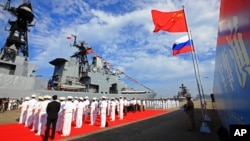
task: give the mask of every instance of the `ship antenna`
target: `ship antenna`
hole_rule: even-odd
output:
[[[33,26],[35,25],[31,25],[31,24],[34,18],[34,16],[31,3],[25,1],[24,0],[22,4],[17,7],[12,7],[10,6],[11,0],[8,0],[5,5],[0,4],[1,7],[16,17],[17,19],[12,21],[10,20],[8,21],[11,26],[9,30],[8,31],[10,32],[8,38],[7,38],[4,46],[1,50],[0,55],[0,60],[10,61],[14,62],[14,61],[17,55],[18,57],[20,52],[21,53],[27,62],[29,57],[28,44],[28,34],[27,34],[29,31],[28,27]]]

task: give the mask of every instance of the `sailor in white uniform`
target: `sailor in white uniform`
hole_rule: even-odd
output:
[[[45,130],[47,119],[47,115],[46,110],[47,106],[50,101],[49,98],[50,100],[50,96],[47,95],[43,97],[44,99],[43,103],[42,101],[40,107],[38,107],[39,118],[38,129],[37,133],[35,135],[39,136],[40,135],[45,135]]]
[[[35,106],[36,102],[37,104],[36,95],[34,94],[31,95],[32,98],[29,100],[27,108],[27,117],[25,123],[25,127],[30,127],[31,126],[33,121],[33,117]]]
[[[79,101],[76,106],[76,113],[75,111],[76,115],[76,127],[74,128],[81,128],[82,126],[82,121],[84,106],[85,106],[83,102],[83,97],[79,97]]]
[[[60,111],[58,113],[58,117],[56,126],[56,130],[57,132],[61,132],[62,131],[63,123],[63,118],[64,120],[63,113],[63,109],[65,105],[65,97],[60,97],[59,99],[61,104],[60,109]]]
[[[37,131],[38,130],[39,116],[39,107],[40,107],[43,100],[43,98],[44,97],[40,96],[38,97],[38,101],[35,105],[34,109],[33,124],[31,131]]]
[[[104,96],[102,96],[102,99],[100,105],[100,111],[101,119],[101,123],[100,127],[103,128],[105,127],[106,123],[106,118],[107,114],[106,116],[107,112],[106,114],[107,110],[107,104],[106,97]]]
[[[89,110],[90,102],[88,96],[86,96],[85,95],[84,100],[83,102],[85,107],[84,108],[84,120],[85,122],[88,116],[89,112]]]
[[[119,119],[122,120],[123,120],[124,115],[123,111],[124,107],[124,103],[123,98],[124,97],[120,96],[119,103]]]
[[[20,107],[19,107],[21,112],[20,113],[19,124],[24,124],[26,120],[27,114],[27,108],[28,102],[30,99],[30,97],[25,97],[25,100]]]
[[[72,120],[74,113],[74,105],[72,101],[73,97],[72,96],[68,96],[67,99],[67,100],[63,109],[64,116],[64,120],[63,124],[62,135],[60,136],[69,136],[71,131],[71,126]]]
[[[74,111],[76,111],[77,104],[79,103],[79,98],[76,96],[74,99],[73,104],[74,102]],[[77,120],[76,119],[77,114],[78,113],[74,112],[73,121]]]
[[[110,102],[111,104],[110,99],[111,98],[106,97],[107,103],[108,104],[107,107],[107,116],[109,117],[111,113],[111,109]]]
[[[94,125],[95,123],[97,112],[96,113],[97,104],[99,103],[96,102],[97,98],[95,96],[94,98],[93,96],[92,101],[90,105],[90,124],[88,125]]]
[[[111,121],[115,121],[115,115],[116,103],[114,99],[114,97],[112,97],[110,102],[111,110]]]

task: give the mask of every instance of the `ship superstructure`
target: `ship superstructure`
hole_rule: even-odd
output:
[[[85,41],[81,41],[78,45],[76,42],[76,35],[71,35],[74,37],[74,41],[73,46],[79,49],[69,59],[61,58],[57,58],[51,61],[50,64],[54,65],[54,72],[52,78],[54,82],[55,86],[54,85],[55,90],[62,91],[75,91],[88,93],[111,94],[115,94],[118,96],[122,94],[146,94],[150,95],[154,92],[147,91],[137,90],[130,88],[122,81],[120,77],[122,74],[121,72],[112,70],[107,62],[103,61],[98,55],[92,57],[92,62],[89,62],[87,55],[92,53],[93,49],[87,45]]]

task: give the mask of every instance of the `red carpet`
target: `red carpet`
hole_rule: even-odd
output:
[[[98,115],[97,120],[94,126],[89,126],[88,124],[90,123],[89,120],[85,121],[82,127],[83,128],[74,128],[74,126],[72,126],[70,136],[66,137],[62,137],[60,133],[56,133],[55,139],[53,140],[57,140],[64,139],[85,134],[94,133],[94,132],[103,130],[109,128],[120,126],[124,124],[126,124],[138,121],[152,117],[167,113],[169,111],[165,110],[147,110],[145,111],[133,113],[128,113],[126,117],[125,115],[123,120],[119,120],[117,116],[116,121],[111,122],[108,117],[109,127],[104,128],[100,128],[100,119]],[[0,137],[1,141],[16,141],[14,140],[23,141],[28,141],[26,140],[33,141],[40,141],[42,140],[42,136],[37,136],[36,137],[35,132],[29,131],[31,130],[23,125],[16,123],[12,124],[8,124],[0,125]]]

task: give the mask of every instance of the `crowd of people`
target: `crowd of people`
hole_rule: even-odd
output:
[[[6,111],[13,110],[19,109],[18,108],[21,103],[22,99],[12,98],[0,98],[0,113],[2,113]]]
[[[99,98],[94,97],[90,99],[88,96],[84,97],[74,97],[70,96],[64,97],[50,96],[48,95],[35,97],[37,96],[34,94],[29,97],[25,97],[23,103],[19,106],[20,112],[19,124],[23,124],[25,127],[29,127],[37,136],[43,135],[48,136],[50,128],[46,132],[46,127],[51,127],[52,122],[52,132],[50,138],[53,139],[56,131],[57,132],[61,133],[61,136],[69,136],[72,128],[83,128],[83,123],[88,117],[90,120],[89,126],[97,126],[96,121],[97,115],[99,115],[101,120],[100,128],[104,128],[108,126],[108,122],[116,121],[118,116],[120,121],[121,119],[122,121],[128,112],[132,112],[143,111],[149,108],[154,109],[163,109],[172,108],[178,106],[179,102],[175,100],[164,99],[154,100],[145,100],[133,98],[134,99],[127,99],[121,96],[117,98],[112,97],[110,98],[103,96]],[[52,102],[55,101],[59,103],[59,108],[55,109],[56,106],[48,106]],[[55,113],[57,115],[50,116],[49,113]],[[54,121],[51,117],[55,117],[57,121]],[[76,124],[72,124],[73,121]],[[53,122],[55,123],[53,127]],[[71,126],[74,125],[74,127]]]

